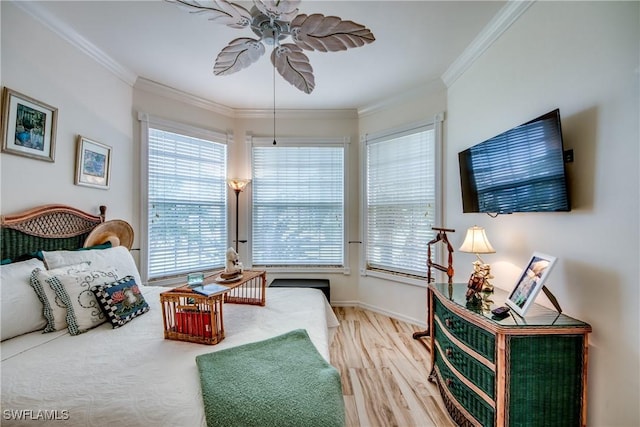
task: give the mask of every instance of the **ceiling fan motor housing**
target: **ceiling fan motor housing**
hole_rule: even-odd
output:
[[[251,29],[257,36],[261,37],[262,41],[268,45],[272,46],[278,44],[278,42],[286,38],[290,33],[290,23],[285,21],[273,20],[259,11],[254,7],[250,10],[253,17],[251,25]]]

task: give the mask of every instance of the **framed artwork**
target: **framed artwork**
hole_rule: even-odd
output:
[[[78,135],[77,146],[76,171],[75,184],[85,186],[104,189],[108,189],[110,182],[111,147]]]
[[[556,261],[555,257],[537,252],[534,252],[527,265],[519,277],[515,287],[505,302],[511,309],[524,318],[527,311],[535,300],[537,295],[543,286],[545,281]]]
[[[8,88],[4,86],[2,94],[2,152],[13,154],[54,163],[55,153],[55,143],[57,120],[57,108],[51,106]]]

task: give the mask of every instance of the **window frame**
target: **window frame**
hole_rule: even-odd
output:
[[[343,234],[342,238],[343,254],[343,265],[339,267],[333,266],[309,266],[301,265],[279,266],[261,266],[259,267],[273,273],[284,272],[322,273],[335,272],[346,274],[350,274],[349,261],[349,254],[347,240],[349,233],[349,211],[347,199],[347,193],[349,186],[348,171],[350,137],[277,137],[277,146],[302,147],[300,146],[316,147],[327,146],[342,147],[343,151]],[[253,237],[254,233],[253,224],[253,187],[249,193],[248,212],[249,217],[248,224],[248,233],[250,237],[247,246],[249,261],[253,267]],[[246,141],[249,147],[248,153],[250,166],[250,170],[253,171],[253,146],[273,146],[273,137],[260,137],[248,135]]]
[[[444,207],[443,186],[443,130],[444,112],[434,114],[433,119],[410,123],[396,127],[372,133],[366,133],[360,137],[361,183],[361,235],[362,247],[360,265],[360,275],[366,277],[373,277],[421,287],[426,287],[427,266],[425,261],[424,277],[398,272],[374,269],[368,267],[367,239],[368,233],[368,210],[367,177],[368,173],[367,162],[367,145],[381,140],[390,139],[410,134],[424,127],[433,127],[435,148],[434,153],[435,195],[434,226],[442,227]],[[440,263],[444,258],[443,245],[439,245],[432,254],[435,262]],[[436,270],[431,273],[438,280],[442,280],[442,273]]]
[[[225,164],[229,164],[229,149],[230,143],[233,139],[233,135],[227,132],[197,127],[170,120],[157,117],[140,111],[137,116],[140,123],[140,198],[140,230],[148,230],[149,170],[148,164],[149,158],[149,129],[151,128],[179,134],[195,138],[209,140],[218,143],[227,145]],[[181,273],[159,278],[149,279],[149,234],[140,232],[140,255],[139,259],[141,278],[144,284],[151,280],[153,285],[162,286],[177,284],[185,281],[186,274]],[[226,208],[224,212],[227,217],[227,242],[229,239],[229,212],[228,197],[225,197]]]

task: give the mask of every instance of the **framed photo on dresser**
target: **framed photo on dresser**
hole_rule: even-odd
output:
[[[534,252],[527,265],[522,272],[514,288],[505,302],[510,308],[520,316],[524,317],[528,309],[534,302],[538,293],[542,288],[546,279],[555,263],[557,259],[552,256],[538,252]]]

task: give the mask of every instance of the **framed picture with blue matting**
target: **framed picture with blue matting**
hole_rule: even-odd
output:
[[[55,146],[57,119],[57,108],[8,88],[4,87],[2,93],[2,152],[50,162],[54,162],[55,156]]]
[[[76,171],[75,184],[85,186],[103,189],[108,189],[110,182],[111,152],[111,147],[93,140],[78,135],[77,146]]]

